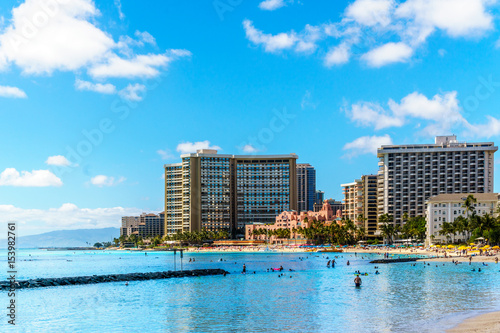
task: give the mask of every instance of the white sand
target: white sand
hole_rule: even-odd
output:
[[[446,331],[449,333],[491,333],[495,332],[496,333],[500,332],[500,312],[492,312],[486,314],[480,315],[466,320],[454,328]]]

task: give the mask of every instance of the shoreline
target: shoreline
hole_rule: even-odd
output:
[[[473,333],[487,333],[500,332],[500,311],[496,311],[478,315],[464,320],[456,326],[446,331],[448,333],[464,333],[468,332]]]

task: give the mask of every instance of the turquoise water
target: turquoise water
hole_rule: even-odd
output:
[[[240,253],[206,254],[186,253],[183,260],[183,269],[210,268],[222,268],[230,271],[231,275],[133,282],[127,286],[123,283],[112,283],[19,290],[17,297],[17,324],[15,328],[7,324],[6,310],[1,311],[0,332],[228,332],[257,332],[280,331],[303,332],[440,332],[454,325],[463,318],[483,311],[500,309],[500,265],[490,264],[487,268],[479,263],[457,265],[438,263],[427,266],[420,262],[415,267],[410,263],[379,265],[380,275],[375,275],[374,265],[368,263],[369,259],[380,258],[376,255],[340,254],[335,268],[326,268],[327,256],[332,259],[335,254],[287,253],[264,253],[250,254]],[[38,250],[18,251],[18,279],[173,270],[173,254],[157,252],[144,253],[114,252],[50,252]],[[355,270],[371,273],[364,278],[362,288],[354,288],[353,281]],[[279,273],[265,270],[281,265],[285,268],[285,277],[278,277]],[[0,267],[7,267],[6,256],[1,253]],[[8,299],[4,291],[2,310],[8,305]],[[250,274],[240,274],[243,263]],[[471,272],[472,267],[481,268],[483,272]],[[189,258],[196,258],[195,263],[189,263]],[[0,279],[5,280],[6,274],[2,273]],[[348,259],[352,265],[345,265]]]

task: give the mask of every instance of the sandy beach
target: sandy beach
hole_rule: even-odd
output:
[[[500,332],[500,312],[492,312],[486,314],[480,315],[466,320],[457,326],[447,331],[449,333],[487,333]]]

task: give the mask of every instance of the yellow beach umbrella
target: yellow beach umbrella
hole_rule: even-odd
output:
[[[456,246],[451,245],[448,245],[448,249],[452,249]]]
[[[500,247],[498,246],[493,246],[492,249],[497,249],[495,250],[500,249]]]
[[[464,250],[468,248],[465,246],[461,246],[457,249],[462,250]]]
[[[489,245],[485,245],[482,249],[488,249],[491,247]]]
[[[468,245],[472,245],[470,246],[475,245],[475,243],[471,243]]]

